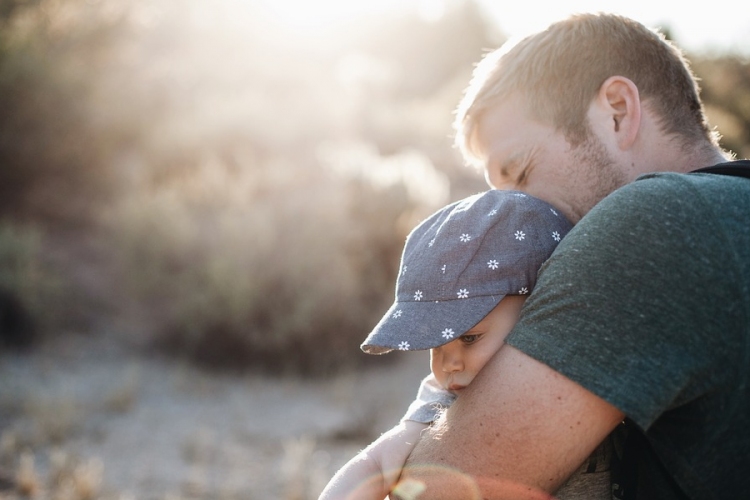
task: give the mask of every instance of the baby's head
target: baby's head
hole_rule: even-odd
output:
[[[456,390],[465,387],[494,352],[501,347],[505,336],[516,322],[525,297],[533,288],[540,267],[572,225],[556,210],[544,201],[516,191],[490,190],[451,204],[436,212],[416,227],[407,238],[397,281],[395,302],[362,344],[362,351],[372,354],[381,354],[396,350],[431,350],[432,370],[438,380],[447,389]]]

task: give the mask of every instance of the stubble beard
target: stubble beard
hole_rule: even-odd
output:
[[[604,145],[596,135],[589,131],[586,140],[573,149],[572,159],[573,164],[569,166],[569,171],[578,173],[578,185],[585,188],[579,190],[579,198],[576,204],[576,211],[579,218],[584,216],[589,211],[600,201],[609,194],[627,183],[627,178],[624,172],[618,165],[609,153]]]

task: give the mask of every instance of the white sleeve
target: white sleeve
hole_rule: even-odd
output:
[[[422,380],[418,392],[416,399],[412,402],[401,420],[408,420],[423,423],[431,423],[436,419],[440,412],[449,407],[456,399],[455,395],[440,386],[434,376],[430,374]]]

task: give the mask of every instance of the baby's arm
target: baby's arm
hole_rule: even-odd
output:
[[[417,397],[410,406],[399,424],[384,434],[342,467],[329,482],[318,500],[335,500],[364,499],[383,500],[399,478],[404,464],[420,437],[421,431],[434,421],[442,410],[450,406],[455,399],[454,395],[442,389],[431,373],[421,382]]]
[[[394,486],[400,475],[402,467],[419,439],[421,431],[426,428],[428,424],[408,420],[404,420],[384,434],[353,458],[337,472],[320,495],[318,500],[383,500]]]

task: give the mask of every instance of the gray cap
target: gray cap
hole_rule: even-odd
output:
[[[572,227],[571,223],[552,206],[543,201],[518,191],[490,190],[453,203],[439,210],[417,226],[406,239],[397,280],[395,302],[361,345],[363,351],[370,354],[382,354],[394,350],[421,350],[435,348],[458,338],[477,324],[507,295],[524,295],[532,291],[540,267],[551,254],[560,240]]]

